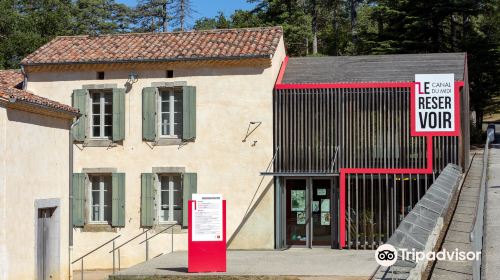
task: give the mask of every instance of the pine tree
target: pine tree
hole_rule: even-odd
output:
[[[231,28],[231,21],[227,19],[222,11],[219,11],[217,16],[214,18],[210,18],[204,17],[200,19],[197,20],[194,25],[193,29],[198,30],[224,29]]]
[[[172,18],[170,7],[172,0],[140,0],[135,10],[135,23],[139,26],[135,28],[135,31],[144,32],[168,32],[168,26]]]
[[[174,25],[178,26],[180,30],[180,31],[184,31],[186,28],[186,23],[187,19],[191,18],[195,12],[193,8],[193,5],[191,0],[173,0],[172,7],[173,13],[172,17]]]
[[[77,0],[74,5],[73,12],[74,23],[73,28],[73,34],[97,34],[116,33],[120,31],[129,31],[130,17],[131,10],[124,5],[116,3],[114,0]]]

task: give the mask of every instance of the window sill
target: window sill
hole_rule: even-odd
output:
[[[85,147],[114,147],[118,145],[110,139],[90,139],[84,142],[84,144]]]
[[[92,223],[90,224],[85,224],[83,228],[82,227],[82,232],[117,232],[116,228],[113,228],[111,225],[107,224]]]
[[[182,139],[178,138],[160,138],[155,144],[155,146],[164,146],[179,145],[182,143]]]

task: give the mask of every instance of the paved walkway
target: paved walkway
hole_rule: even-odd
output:
[[[315,249],[293,249],[282,251],[227,251],[227,273],[207,273],[187,274],[187,252],[176,252],[158,257],[149,261],[119,272],[114,275],[118,279],[135,278],[140,275],[145,278],[149,276],[159,276],[174,279],[184,278],[190,276],[207,276],[207,279],[219,279],[225,276],[232,279],[248,278],[259,279],[277,279],[281,276],[297,276],[289,279],[360,279],[369,279],[377,267],[374,257],[374,251],[366,250],[335,250],[324,248]]]
[[[492,144],[489,155],[487,191],[486,212],[485,238],[483,242],[483,271],[484,279],[499,279],[500,273],[500,143],[500,135],[496,134],[496,144]]]
[[[478,151],[473,159],[471,167],[462,187],[455,212],[443,242],[442,248],[453,252],[456,248],[460,251],[471,251],[471,246],[469,236],[472,227],[476,206],[479,196],[479,191],[482,169],[482,152]],[[437,261],[431,275],[431,279],[448,280],[467,280],[472,279],[472,261],[447,261]],[[495,279],[493,278],[485,278],[488,279]]]

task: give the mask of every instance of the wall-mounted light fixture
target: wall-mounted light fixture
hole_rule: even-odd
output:
[[[133,72],[130,72],[128,77],[129,77],[127,82],[131,84],[132,84],[138,81],[138,76],[137,72],[131,71]]]

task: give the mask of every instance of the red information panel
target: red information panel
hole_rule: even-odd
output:
[[[215,241],[197,241],[198,237],[193,239],[194,229],[194,225],[197,221],[193,216],[197,208],[197,200],[189,200],[188,207],[188,272],[226,272],[226,201],[222,199],[222,236],[214,236]]]

